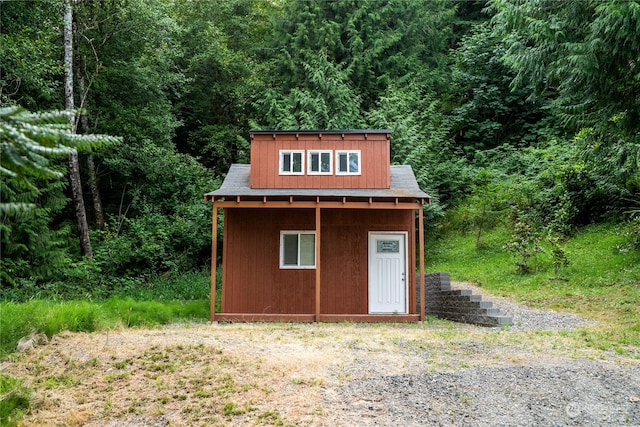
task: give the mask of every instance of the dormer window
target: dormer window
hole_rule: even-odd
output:
[[[361,173],[360,150],[355,150],[351,151],[336,151],[336,175],[360,175]]]
[[[304,150],[280,150],[279,173],[282,175],[304,175]]]
[[[312,150],[308,152],[308,175],[315,175],[325,174],[329,175],[332,174],[332,151],[314,151]]]

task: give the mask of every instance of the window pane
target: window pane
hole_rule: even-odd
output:
[[[283,153],[282,168],[283,171],[286,172],[291,172],[291,154],[289,153]]]
[[[321,153],[321,171],[324,172],[330,172],[330,165],[331,153]]]
[[[315,234],[300,234],[300,266],[315,266]]]
[[[295,153],[292,153],[293,157],[293,172],[302,172],[302,153],[297,152],[293,152]]]
[[[311,162],[310,169],[312,172],[317,172],[320,170],[319,167],[319,157],[318,153],[312,153],[311,152],[310,157]]]
[[[283,237],[283,246],[284,244],[283,253],[284,258],[283,261],[283,265],[294,266],[298,264],[298,234],[284,234]]]
[[[359,157],[358,153],[349,153],[349,172],[352,172],[357,173],[359,169]]]
[[[339,160],[338,170],[341,172],[346,172],[348,171],[347,164],[347,157],[346,153],[342,153],[338,155],[338,162]]]

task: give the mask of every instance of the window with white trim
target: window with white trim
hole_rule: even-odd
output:
[[[304,175],[304,151],[300,150],[280,150],[279,155],[279,173],[282,175]]]
[[[325,174],[332,174],[332,151],[328,150],[323,151],[321,150],[309,150],[308,153],[308,175]]]
[[[316,259],[315,240],[315,231],[281,231],[280,236],[280,268],[285,269],[310,269],[315,268]]]
[[[336,175],[361,175],[361,161],[360,150],[347,151],[346,150],[342,151],[336,151]]]

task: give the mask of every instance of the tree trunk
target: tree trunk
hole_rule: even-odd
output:
[[[68,156],[68,164],[73,201],[77,220],[80,243],[82,254],[88,258],[92,258],[92,249],[88,231],[88,226],[85,207],[83,199],[78,157],[77,151]],[[66,109],[70,112],[69,117],[70,124],[72,125],[72,132],[75,132],[75,125],[74,104],[73,81],[73,13],[71,0],[65,0],[64,27],[64,78],[65,100]]]
[[[86,161],[87,161],[88,184],[91,192],[93,204],[95,220],[97,226],[100,230],[104,230],[105,226],[104,216],[98,184],[93,154],[88,154]],[[86,89],[84,73],[84,64],[79,54],[77,60],[78,70],[77,77],[79,90],[81,98],[80,124],[82,133],[87,134],[89,133],[88,117],[83,111],[86,107]]]
[[[88,175],[88,181],[89,187],[91,191],[93,203],[95,219],[97,227],[101,230],[104,230],[105,226],[104,214],[101,201],[101,198],[98,185],[94,159],[93,155],[90,153],[87,157]]]

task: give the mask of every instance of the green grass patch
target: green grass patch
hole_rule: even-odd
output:
[[[30,408],[31,400],[31,391],[26,388],[21,381],[5,374],[0,374],[0,426],[16,426],[26,411]]]
[[[427,246],[427,271],[448,271],[453,280],[473,282],[498,295],[508,296],[531,306],[573,312],[599,321],[606,325],[602,331],[593,331],[584,341],[589,345],[605,348],[619,349],[626,346],[640,346],[640,255],[638,251],[618,250],[626,243],[623,226],[607,224],[589,226],[581,230],[564,244],[570,264],[555,275],[548,245],[544,245],[546,253],[538,254],[532,262],[532,274],[517,274],[513,256],[502,248],[509,238],[509,233],[503,226],[484,233],[482,248],[477,248],[474,233],[451,232]]]
[[[20,339],[32,333],[45,333],[49,338],[61,331],[93,332],[97,330],[119,326],[130,327],[156,325],[191,319],[203,321],[209,319],[210,271],[184,273],[179,276],[157,276],[145,282],[124,279],[116,286],[109,288],[97,285],[93,293],[80,297],[78,292],[61,293],[64,289],[58,287],[42,290],[29,298],[25,295],[18,302],[6,301],[0,302],[0,358],[13,352]],[[222,276],[218,276],[218,287]],[[219,301],[221,292],[217,292]],[[76,299],[68,299],[70,295]]]
[[[61,331],[93,332],[97,330],[119,326],[129,327],[142,326],[151,326],[183,320],[193,319],[202,321],[209,319],[209,300],[183,301],[138,301],[131,298],[122,298],[114,297],[100,302],[84,301],[65,301],[35,300],[24,303],[0,302],[0,358],[14,351],[19,340],[33,332],[45,333],[49,338]]]

